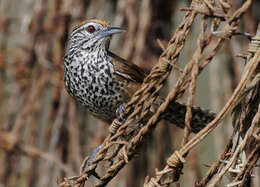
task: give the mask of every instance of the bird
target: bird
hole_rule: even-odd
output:
[[[125,104],[130,100],[132,95],[141,87],[143,81],[147,75],[143,69],[119,56],[109,50],[109,44],[113,35],[125,32],[125,30],[119,27],[111,26],[109,22],[103,20],[93,19],[89,19],[76,26],[70,33],[64,57],[64,78],[65,86],[69,94],[80,104],[87,108],[90,113],[100,119],[110,124],[113,120],[124,111]],[[182,128],[185,126],[185,121],[186,105],[174,101],[170,103],[163,117],[164,118]],[[192,107],[191,131],[198,132],[209,122],[214,119],[215,114],[207,110],[204,110],[198,107]],[[159,106],[164,100],[162,96],[155,105]]]

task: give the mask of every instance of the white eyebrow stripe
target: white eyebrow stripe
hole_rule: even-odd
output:
[[[84,27],[80,27],[75,29],[71,32],[71,36],[73,36],[77,33],[82,33],[80,32],[86,28]]]

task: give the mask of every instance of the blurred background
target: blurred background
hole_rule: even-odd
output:
[[[185,14],[180,8],[188,7],[191,1],[175,0],[65,0],[0,0],[0,136],[6,137],[11,142],[1,142],[0,151],[0,187],[8,186],[56,186],[57,182],[66,176],[71,176],[79,173],[79,169],[84,157],[90,154],[92,150],[100,144],[108,133],[108,124],[103,123],[88,115],[85,109],[77,105],[65,91],[63,81],[63,59],[64,51],[70,30],[77,24],[86,19],[95,18],[107,20],[113,25],[125,28],[128,32],[113,37],[110,46],[110,50],[123,57],[148,70],[153,67],[162,51],[156,40],[160,39],[165,46]],[[230,96],[239,80],[245,61],[234,56],[247,50],[248,41],[245,37],[237,36],[226,42],[224,46],[213,61],[199,77],[197,91],[196,105],[218,112]],[[146,175],[153,175],[155,167],[160,169],[164,166],[166,158],[179,147],[184,131],[162,120],[153,134],[146,142],[138,156],[117,175],[108,186],[142,186]],[[225,119],[225,123],[218,128],[199,146],[194,149],[187,158],[187,163],[184,169],[185,174],[180,181],[183,186],[191,186],[205,175],[209,165],[219,156],[225,146],[225,142],[232,132],[231,117]],[[186,41],[186,45],[179,59],[179,66],[183,67],[187,63],[195,49],[199,30],[200,16],[198,16]],[[255,34],[257,24],[260,20],[260,2],[255,0],[247,14],[243,17],[241,31]],[[171,75],[165,90],[173,88],[176,79]],[[232,2],[232,9],[237,9],[243,1],[238,0]],[[259,167],[254,180],[255,187],[260,183]],[[13,146],[19,141],[19,147]]]

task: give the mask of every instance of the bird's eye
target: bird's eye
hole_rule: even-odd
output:
[[[95,27],[92,25],[91,25],[87,27],[87,31],[90,33],[92,33],[96,31]]]

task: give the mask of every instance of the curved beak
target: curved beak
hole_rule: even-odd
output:
[[[99,33],[98,34],[100,38],[103,38],[107,36],[112,36],[112,35],[124,32],[126,31],[124,30],[119,27],[114,27],[108,26],[107,28]]]

